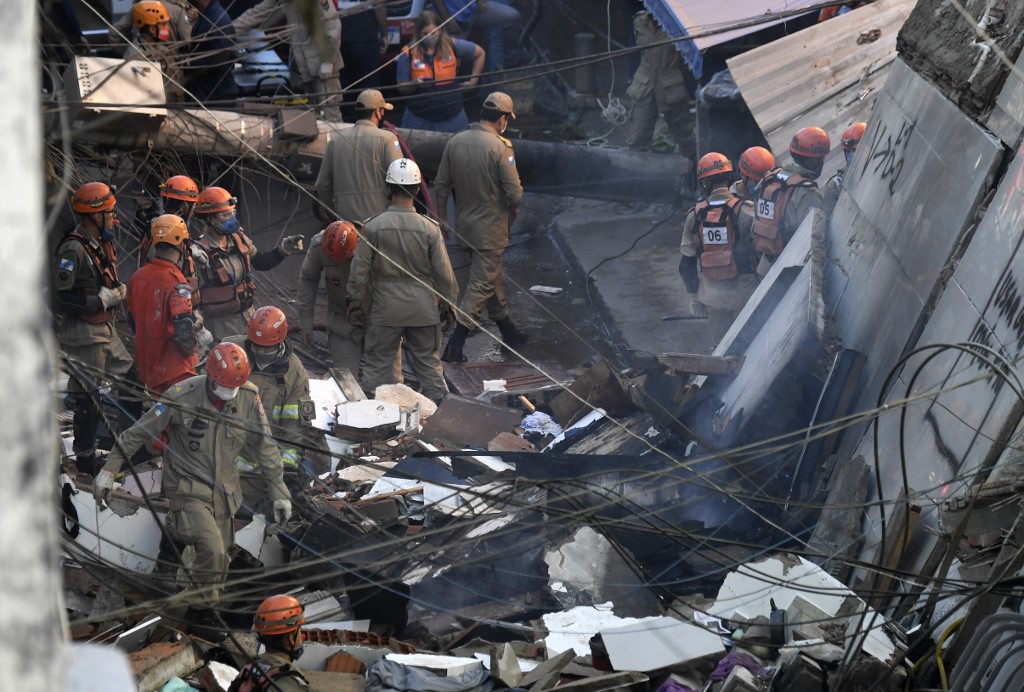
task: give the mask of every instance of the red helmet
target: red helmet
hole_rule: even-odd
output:
[[[744,151],[739,160],[739,167],[741,175],[745,178],[757,180],[762,179],[767,172],[775,167],[775,161],[774,157],[770,151],[763,147],[757,146],[751,147]]]
[[[169,178],[160,185],[160,196],[167,198],[175,199],[188,202],[196,202],[199,195],[199,190],[197,185],[194,180],[187,176],[183,175],[176,175]]]
[[[844,152],[851,152],[855,151],[866,129],[866,122],[858,122],[849,126],[843,133],[841,139],[841,146]]]
[[[248,358],[243,348],[239,345],[228,342],[223,342],[216,345],[210,352],[206,360],[206,368],[208,377],[215,383],[226,388],[238,388],[248,380],[251,370]]]
[[[78,188],[72,200],[72,207],[75,212],[87,214],[104,212],[113,210],[117,203],[112,190],[107,184],[100,182],[89,182]]]
[[[297,599],[289,595],[275,595],[264,600],[259,606],[256,613],[252,629],[256,633],[266,635],[278,635],[287,634],[300,628],[304,622],[303,607]]]
[[[234,211],[237,203],[237,198],[233,197],[226,189],[219,187],[208,187],[199,193],[197,199],[198,203],[195,212],[201,214],[211,214],[223,211]]]
[[[734,171],[729,159],[723,154],[716,152],[710,152],[701,157],[697,165],[697,178],[700,180],[711,176]]]
[[[351,258],[354,254],[358,238],[356,230],[352,225],[345,221],[333,221],[325,230],[322,242],[324,252],[328,258],[335,262],[342,262]]]
[[[261,346],[276,346],[284,340],[288,332],[288,326],[286,316],[279,308],[271,306],[265,306],[258,309],[248,323],[247,332],[247,339],[254,344]]]
[[[807,127],[798,131],[791,140],[789,149],[792,154],[813,158],[823,158],[829,153],[831,146],[828,134],[822,129],[818,127]]]

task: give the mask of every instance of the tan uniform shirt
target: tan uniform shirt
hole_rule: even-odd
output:
[[[256,386],[248,382],[240,388],[234,400],[226,402],[219,413],[208,398],[206,375],[199,375],[183,381],[169,388],[153,407],[121,436],[103,466],[116,474],[135,452],[164,432],[168,436],[167,450],[164,454],[163,488],[171,501],[178,497],[212,501],[214,492],[222,493],[227,500],[231,515],[236,512],[242,500],[236,457],[242,453],[258,467],[266,480],[271,500],[290,499],[290,493],[284,484],[281,456],[272,438],[268,422]]]
[[[334,136],[328,144],[316,183],[316,188],[319,199],[330,206],[343,219],[361,222],[384,211],[388,207],[389,199],[385,178],[389,164],[403,156],[396,134],[377,127],[370,120],[359,120],[351,127]]]
[[[369,220],[364,227],[363,238],[357,245],[348,286],[349,296],[362,296],[367,285],[371,284],[372,304],[367,321],[369,325],[400,327],[420,327],[437,325],[439,321],[437,292],[453,304],[458,302],[458,287],[438,224],[408,207],[392,205],[382,214]],[[360,301],[353,297],[351,305],[360,306]]]
[[[697,296],[699,302],[709,307],[735,312],[742,308],[758,284],[758,279],[755,273],[741,273],[732,279],[720,280],[711,280],[701,276]],[[700,243],[697,234],[699,230],[695,210],[691,208],[684,223],[680,253],[687,257],[699,257]],[[736,243],[751,243],[751,229],[753,222],[753,205],[749,202],[745,202],[739,207]],[[735,196],[728,187],[714,189],[708,196],[708,201],[713,202],[726,201]]]
[[[347,320],[345,299],[347,295],[347,285],[352,264],[351,260],[339,263],[333,261],[326,256],[322,244],[325,231],[321,231],[311,239],[309,249],[303,261],[299,275],[297,297],[298,310],[301,330],[311,332],[314,327],[314,311],[317,293],[322,274],[325,280],[327,299],[327,308],[329,313],[328,326],[336,319]]]
[[[324,60],[310,35],[307,23],[299,13],[300,0],[263,0],[232,21],[237,35],[241,35],[255,28],[266,29],[273,26],[283,17],[286,23],[283,28],[273,30],[275,36],[289,41],[291,53],[303,82],[309,82],[318,77],[319,66],[323,62],[331,62],[335,74],[344,66],[340,51],[342,30],[339,12],[332,0],[317,0],[323,21],[323,26],[328,45],[331,49],[329,60]]]
[[[101,313],[104,309],[97,294],[98,290],[103,284],[100,273],[86,248],[78,238],[70,238],[62,241],[58,248],[54,269],[53,287],[55,291],[63,292],[85,293],[85,310],[90,313]],[[93,324],[73,314],[61,313],[57,333],[58,340],[62,348],[110,343],[114,333],[112,322]],[[94,240],[89,240],[94,250],[102,256],[101,244]],[[88,237],[88,232],[83,230],[82,235]]]
[[[455,205],[455,230],[463,245],[478,250],[504,250],[509,244],[510,212],[519,205],[523,195],[523,190],[515,163],[514,151],[511,142],[480,123],[475,123],[468,129],[453,136],[446,145],[435,182],[435,192],[438,197],[451,197],[454,191]]]
[[[812,208],[822,208],[822,195],[816,185],[807,186],[803,185],[793,190],[784,212],[781,227],[781,233],[786,245],[790,241],[804,219]],[[794,163],[790,164],[782,168],[783,172],[791,175],[799,174],[813,181],[818,174]]]
[[[282,668],[286,666],[290,673],[274,677],[271,685],[268,689],[278,692],[302,692],[310,689],[308,682],[299,669],[284,656],[276,653],[266,652],[258,657],[258,662],[267,669]]]
[[[627,96],[636,101],[643,100],[653,92],[658,104],[672,104],[687,100],[689,97],[684,78],[682,57],[675,45],[667,42],[656,47],[644,49],[641,53],[641,61],[627,90]],[[668,41],[670,37],[651,20],[650,12],[642,11],[633,16],[637,47]]]

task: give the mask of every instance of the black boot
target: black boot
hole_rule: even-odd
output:
[[[501,320],[497,320],[496,323],[499,329],[505,346],[513,348],[518,348],[527,344],[529,338],[527,334],[518,330],[513,323],[510,318],[507,317]]]
[[[467,362],[467,358],[463,352],[464,343],[469,333],[469,329],[461,324],[457,324],[445,348],[441,357],[441,361],[452,363],[460,363]]]

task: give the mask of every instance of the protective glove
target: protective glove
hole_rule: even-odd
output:
[[[113,489],[113,485],[115,477],[113,473],[105,468],[99,472],[93,482],[93,492],[94,498],[98,501],[108,501],[109,496]]]
[[[696,298],[696,294],[690,294],[690,313],[695,317],[706,317],[706,306]]]
[[[329,62],[322,62],[319,67],[318,75],[321,80],[325,80],[330,77],[333,71],[333,64]]]
[[[348,309],[347,313],[348,321],[353,327],[362,328],[366,328],[366,317],[365,312],[361,307],[353,306]]]
[[[209,352],[214,344],[215,340],[213,335],[209,330],[204,327],[196,333],[198,349],[198,354],[200,359],[204,358]]]
[[[99,288],[98,295],[104,310],[108,310],[114,307],[120,303],[122,299],[122,296],[116,288],[112,289],[104,286]]]
[[[285,237],[281,240],[278,248],[283,255],[288,256],[302,252],[304,248],[304,239],[302,235],[293,235]]]
[[[387,52],[389,48],[389,38],[387,32],[382,31],[379,38],[379,50],[382,55]]]
[[[290,500],[286,499],[278,499],[273,502],[273,510],[275,522],[276,524],[281,525],[287,522],[290,518],[292,514],[292,505]]]
[[[193,244],[190,247],[191,255],[196,265],[204,268],[209,266],[209,256],[203,248],[197,245]]]

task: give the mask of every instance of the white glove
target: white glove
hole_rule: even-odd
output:
[[[318,75],[321,80],[325,80],[329,78],[333,71],[333,64],[329,62],[322,62],[319,67]]]
[[[279,249],[283,255],[287,256],[302,252],[304,248],[304,239],[302,235],[294,235],[283,238],[279,245]]]
[[[123,297],[123,292],[116,288],[112,289],[104,286],[99,288],[98,295],[104,310],[108,310],[114,307],[120,303]]]
[[[215,340],[210,330],[203,328],[196,332],[198,350],[198,354],[201,360],[211,349]]]
[[[115,477],[113,473],[104,468],[99,473],[94,480],[93,485],[93,492],[94,498],[98,501],[107,501],[112,490]]]
[[[273,508],[275,523],[279,525],[282,525],[290,519],[292,512],[292,508],[291,501],[287,499],[278,499],[273,502]]]
[[[209,257],[205,250],[197,245],[193,244],[190,247],[192,257],[196,265],[204,268],[209,266]]]

